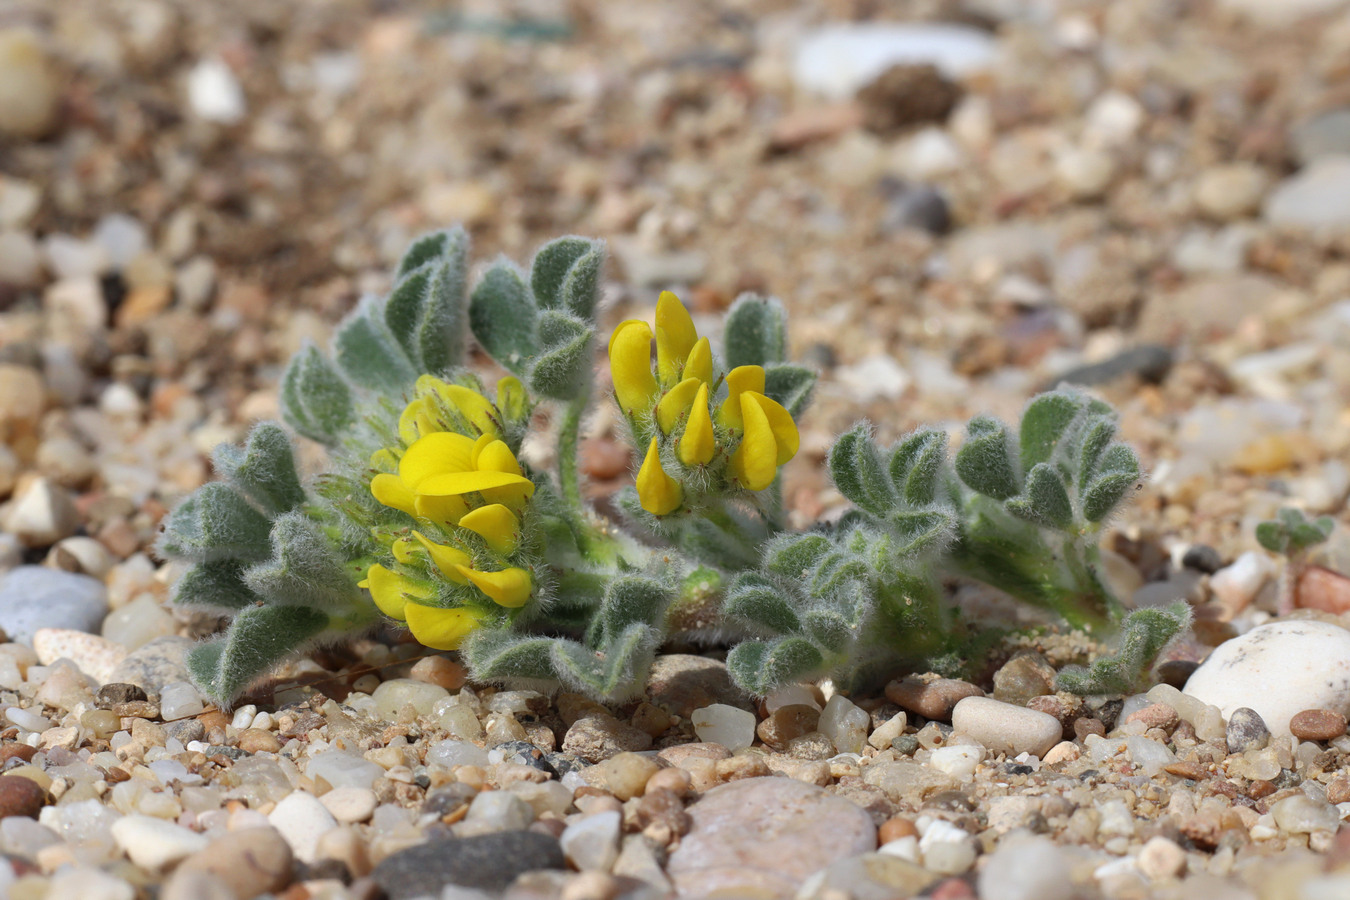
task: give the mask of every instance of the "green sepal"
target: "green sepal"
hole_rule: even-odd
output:
[[[210,482],[198,489],[170,513],[156,547],[158,553],[165,558],[204,562],[228,559],[258,561],[268,558],[271,548],[268,536],[272,524],[231,487],[221,482]]]
[[[277,519],[271,530],[272,558],[249,568],[243,573],[244,582],[251,590],[271,603],[279,605],[301,605],[337,611],[359,600],[360,592],[343,562],[320,527],[300,513],[290,513]]]
[[[868,425],[861,423],[838,438],[832,447],[829,456],[829,469],[836,488],[848,499],[860,508],[878,516],[883,516],[895,506],[897,498]]]
[[[534,336],[538,312],[532,294],[521,273],[512,263],[504,259],[493,264],[472,292],[469,307],[470,325],[476,339],[493,359],[516,375],[524,377],[528,364],[539,352]]]
[[[992,417],[978,416],[970,421],[967,430],[967,439],[956,454],[955,471],[962,481],[975,492],[1002,501],[1019,494],[1018,480],[1010,455],[1010,435],[1006,426]]]
[[[1039,525],[1068,532],[1073,528],[1073,507],[1068,491],[1058,471],[1049,463],[1039,462],[1027,473],[1023,494],[1007,502],[1006,508],[1015,515]]]
[[[893,450],[889,465],[889,473],[895,488],[904,502],[912,506],[921,506],[933,503],[937,499],[941,473],[946,459],[948,436],[943,430],[922,427],[901,440]]]
[[[809,404],[818,378],[815,372],[802,366],[788,363],[772,363],[765,366],[766,395],[784,407],[794,419],[798,418]]]
[[[786,637],[772,641],[750,641],[739,644],[730,651],[727,658],[727,666],[733,682],[754,695],[762,696],[783,685],[800,681],[819,672],[825,660],[819,649],[808,640],[801,637]]]
[[[316,346],[307,341],[291,359],[281,381],[280,395],[282,415],[287,424],[304,436],[329,446],[337,445],[341,432],[355,419],[351,389]]]
[[[727,312],[724,324],[723,348],[729,368],[752,365],[766,367],[771,364],[785,362],[787,357],[786,311],[776,298],[767,298],[752,294],[742,294]]]
[[[224,637],[193,647],[187,657],[187,668],[198,688],[210,699],[224,709],[253,682],[270,671],[283,661],[300,653],[329,626],[329,616],[322,612],[305,606],[283,606],[267,605],[243,609],[233,620]]]
[[[533,392],[553,399],[570,400],[582,395],[589,387],[592,369],[591,346],[595,328],[584,319],[563,310],[550,310],[542,311],[538,320],[538,340],[541,350],[530,369],[529,382]]]
[[[540,309],[561,309],[587,320],[592,319],[598,297],[600,277],[605,258],[605,246],[603,241],[596,241],[574,236],[567,236],[552,241],[540,248],[532,262],[530,278],[531,288]]]
[[[243,448],[223,444],[216,448],[213,459],[216,471],[237,489],[250,499],[268,516],[277,516],[295,509],[305,501],[305,492],[300,482],[290,439],[279,425],[271,422],[261,422],[253,428]]]
[[[174,586],[172,601],[175,605],[203,607],[223,611],[234,611],[264,602],[261,598],[246,586],[243,580],[244,565],[236,560],[219,560],[212,562],[198,563],[187,568]]]
[[[339,326],[333,340],[334,361],[341,372],[353,383],[370,390],[397,396],[413,383],[418,373],[397,340],[384,321],[382,301],[368,296],[358,306]]]

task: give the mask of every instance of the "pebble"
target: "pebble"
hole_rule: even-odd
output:
[[[215,836],[206,847],[188,857],[177,869],[177,873],[193,872],[213,875],[228,886],[239,900],[248,900],[262,894],[279,892],[291,883],[293,856],[290,843],[273,827],[247,827]]]
[[[1117,165],[1111,154],[1101,150],[1089,148],[1070,148],[1059,154],[1055,161],[1055,173],[1061,186],[1076,200],[1088,200],[1101,196],[1111,184],[1116,175]]]
[[[808,879],[796,895],[796,900],[834,900],[834,898],[847,897],[851,900],[888,900],[898,897],[937,896],[924,893],[941,878],[913,861],[888,853],[869,853],[836,861],[816,875]],[[747,894],[743,896],[760,896],[755,894]]]
[[[46,897],[55,898],[80,898],[80,900],[133,900],[136,894],[135,888],[128,882],[111,874],[93,868],[76,867],[64,869],[53,876],[48,884]]]
[[[643,794],[648,781],[663,769],[653,757],[631,752],[621,752],[612,757],[584,770],[582,776],[586,783],[607,791],[623,802]]]
[[[938,24],[868,22],[857,24],[834,24],[817,29],[799,44],[793,64],[793,76],[799,88],[835,100],[848,99],[892,66],[930,64],[949,78],[956,79],[988,65],[993,60],[994,40],[988,32],[965,26]]]
[[[1305,834],[1320,830],[1334,831],[1340,826],[1340,814],[1337,808],[1324,801],[1317,800],[1300,793],[1280,800],[1271,805],[1270,810],[1277,826],[1283,830],[1298,834]]]
[[[192,683],[187,681],[180,681],[163,685],[159,690],[159,705],[162,719],[167,722],[199,715],[204,711],[205,706],[200,694]]]
[[[206,872],[180,870],[175,871],[165,883],[159,895],[159,900],[239,900],[229,886],[219,878]]]
[[[872,732],[868,739],[868,744],[878,750],[883,750],[892,746],[895,739],[903,735],[908,723],[908,717],[904,711],[897,713]]]
[[[751,712],[723,704],[714,704],[694,711],[690,717],[694,730],[700,741],[719,744],[734,752],[751,746],[755,740],[756,716]]]
[[[46,804],[48,797],[47,791],[30,779],[21,776],[11,775],[0,776],[0,819],[9,816],[19,816],[37,819],[39,813]]]
[[[861,753],[866,745],[870,723],[870,718],[867,713],[840,694],[836,693],[827,702],[819,717],[818,726],[819,732],[832,742],[839,753]]]
[[[47,547],[74,534],[79,525],[79,514],[69,493],[53,481],[43,476],[32,480],[13,500],[4,519],[4,529],[18,537],[25,546],[37,548]]]
[[[1256,711],[1274,736],[1289,736],[1289,720],[1303,709],[1320,708],[1343,713],[1350,710],[1350,632],[1333,624],[1311,620],[1285,620],[1263,625],[1217,647],[1187,682],[1185,694],[1217,708],[1228,718],[1243,705]]]
[[[376,794],[371,789],[349,786],[343,786],[329,791],[320,798],[320,802],[337,821],[344,824],[351,824],[367,821],[374,813],[377,803]]]
[[[755,705],[751,697],[732,682],[724,661],[686,654],[667,654],[656,657],[652,665],[646,694],[652,703],[684,718],[689,718],[695,710],[715,704],[723,704],[746,710],[753,710]]]
[[[952,712],[952,721],[954,729],[976,740],[991,750],[1013,756],[1023,753],[1041,757],[1060,740],[1063,730],[1057,719],[1045,713],[1004,703],[988,698],[971,696],[958,702]]]
[[[295,857],[304,863],[314,863],[317,859],[318,843],[323,834],[337,827],[337,820],[314,795],[296,789],[281,800],[267,817],[269,822],[283,837],[289,845]]]
[[[1318,610],[1336,615],[1340,615],[1350,611],[1350,579],[1339,572],[1320,566],[1307,566],[1298,577],[1294,595],[1294,608]]]
[[[247,112],[246,101],[241,85],[228,65],[218,58],[208,58],[198,62],[188,75],[188,102],[193,112],[202,119],[226,125],[232,125],[242,120]]]
[[[1016,705],[1025,705],[1033,698],[1054,693],[1056,672],[1041,654],[1033,652],[1020,652],[1006,663],[993,675],[993,695],[995,699]]]
[[[531,806],[515,794],[505,791],[483,791],[473,798],[466,817],[466,822],[473,824],[478,833],[491,832],[507,832],[524,830],[534,821],[535,813]]]
[[[33,647],[41,665],[50,665],[58,659],[64,658],[70,660],[84,673],[101,685],[108,681],[112,673],[128,654],[125,648],[104,638],[81,631],[62,628],[41,628],[33,634]]]
[[[1244,753],[1248,751],[1264,749],[1269,743],[1270,733],[1262,717],[1255,711],[1245,706],[1232,711],[1226,726],[1226,745],[1229,753]]]
[[[667,871],[680,893],[688,896],[733,895],[738,891],[762,890],[767,884],[790,894],[805,878],[837,860],[876,849],[876,828],[870,816],[858,806],[819,787],[786,778],[760,777],[740,780],[711,789],[687,809],[693,826],[670,856]]]
[[[1210,580],[1210,587],[1214,596],[1232,617],[1248,607],[1275,572],[1275,565],[1266,554],[1248,550],[1242,554],[1231,564],[1214,572]]]
[[[968,781],[972,779],[985,754],[984,748],[975,746],[959,745],[937,748],[931,752],[929,763],[934,769],[959,781]]]
[[[1343,107],[1326,111],[1295,125],[1289,133],[1295,155],[1302,164],[1307,165],[1322,157],[1350,155],[1350,109]]]
[[[821,714],[820,709],[814,705],[800,704],[790,704],[775,708],[756,727],[756,736],[767,746],[779,751],[784,750],[790,741],[816,730]],[[884,746],[889,746],[889,741]]]
[[[457,691],[463,686],[467,678],[467,671],[463,665],[441,656],[429,656],[416,662],[409,673],[411,679],[434,685],[448,691]]]
[[[500,892],[525,871],[564,869],[565,859],[557,839],[532,831],[513,831],[449,839],[434,839],[391,855],[376,866],[372,874],[375,883],[393,900],[411,900],[419,897],[439,895],[443,887],[451,885],[491,892]]]
[[[871,355],[856,363],[837,367],[831,375],[859,403],[867,403],[878,400],[895,400],[902,396],[912,383],[912,378],[891,355],[882,353]]]
[[[432,714],[436,704],[448,698],[449,694],[447,689],[438,685],[411,679],[394,679],[384,682],[376,688],[372,695],[377,713],[382,717],[389,720],[397,720],[404,707],[410,704],[418,716],[427,716]]]
[[[162,870],[205,848],[210,843],[207,837],[160,818],[143,815],[126,815],[112,824],[111,833],[117,844],[137,866],[154,871]]]
[[[1238,162],[1208,167],[1202,172],[1196,181],[1193,198],[1199,210],[1205,215],[1220,221],[1228,221],[1250,214],[1258,208],[1269,180],[1264,170],[1255,164],[1244,162]]]
[[[96,632],[107,612],[107,592],[102,583],[93,578],[37,566],[20,566],[0,577],[0,625],[11,640],[31,644],[38,629],[57,628],[86,632]]]
[[[104,621],[101,629],[104,637],[128,650],[134,650],[158,638],[172,636],[175,630],[175,624],[173,616],[160,600],[152,594],[147,592],[109,614]]]
[[[1141,872],[1152,881],[1156,881],[1179,877],[1185,872],[1187,863],[1185,851],[1176,843],[1166,837],[1159,835],[1149,839],[1140,850],[1136,860]]]
[[[166,684],[191,681],[185,664],[186,653],[196,644],[191,639],[174,636],[158,638],[131,652],[110,676],[110,681],[133,684],[152,694],[158,694]]]
[[[380,766],[355,754],[341,750],[329,749],[315,754],[309,758],[305,770],[306,776],[317,783],[321,780],[333,789],[351,787],[370,789],[377,779],[383,776],[385,770]],[[485,753],[482,762],[473,764],[486,765]]]
[[[0,230],[0,284],[7,284],[20,287],[34,287],[39,281],[42,271],[40,248],[35,239],[29,234],[24,232]]]
[[[248,728],[241,731],[237,737],[237,745],[239,749],[249,753],[275,753],[279,751],[282,745],[278,737],[269,731],[258,728]]]
[[[48,134],[56,123],[61,97],[62,85],[52,61],[34,33],[23,28],[5,28],[0,31],[0,136],[29,140],[41,138]]]
[[[1350,224],[1350,156],[1337,155],[1319,158],[1276,186],[1267,197],[1264,207],[1264,216],[1272,225],[1313,229],[1338,228]]]
[[[619,856],[623,814],[616,809],[588,815],[568,825],[559,839],[560,845],[566,859],[576,868],[583,871],[590,870],[609,872]]]
[[[906,678],[888,683],[885,690],[887,698],[908,711],[932,720],[950,721],[953,710],[960,701],[968,697],[981,697],[984,692],[974,684],[954,679],[938,679],[927,682],[917,678]]]
[[[564,737],[562,749],[566,753],[596,764],[624,751],[641,751],[649,749],[654,741],[650,734],[618,720],[607,713],[599,712],[582,716],[568,729]]]
[[[1289,722],[1289,729],[1293,736],[1304,741],[1330,741],[1345,734],[1347,727],[1346,715],[1327,709],[1308,709],[1295,714]]]
[[[1064,875],[1070,869],[1071,860],[1068,852],[1055,844],[1050,838],[1021,832],[1005,837],[985,860],[977,880],[979,895],[983,900],[1069,900],[1076,894],[1073,882]]]

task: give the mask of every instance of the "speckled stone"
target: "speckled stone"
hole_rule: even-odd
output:
[[[158,694],[165,685],[178,682],[191,682],[185,663],[186,654],[195,644],[192,640],[176,636],[155,639],[131,652],[110,675],[109,681],[134,684],[153,694]]]
[[[968,697],[958,703],[952,714],[953,725],[956,730],[977,740],[988,749],[1013,756],[1025,752],[1041,757],[1062,738],[1062,727],[1054,717],[1038,711],[982,697]]]
[[[738,891],[758,897],[792,896],[803,880],[837,860],[873,851],[877,845],[876,828],[870,816],[857,806],[818,787],[787,778],[763,777],[741,780],[712,789],[687,809],[693,826],[670,857],[667,869],[681,897],[739,896]]]
[[[41,628],[33,636],[33,646],[40,664],[49,665],[61,658],[69,659],[83,672],[101,685],[108,682],[112,673],[127,656],[126,648],[98,636],[81,631],[61,628]]]
[[[1242,707],[1233,711],[1226,724],[1226,743],[1229,753],[1241,753],[1251,750],[1263,749],[1269,744],[1270,732],[1261,716],[1250,708]]]

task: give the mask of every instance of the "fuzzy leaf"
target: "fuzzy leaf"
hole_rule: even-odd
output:
[[[270,552],[270,522],[229,486],[220,482],[212,482],[203,486],[187,498],[169,515],[156,549],[163,557],[205,562],[228,559],[255,561],[266,559]]]
[[[936,429],[924,428],[915,431],[900,442],[893,451],[889,467],[890,476],[896,489],[905,503],[916,506],[933,503],[937,496],[941,472],[945,461],[948,440],[946,432]]]
[[[768,635],[775,635],[795,633],[801,631],[801,624],[796,612],[785,596],[782,589],[752,572],[741,574],[727,597],[722,611],[726,617],[743,621],[760,633]]]
[[[307,342],[290,360],[282,380],[280,394],[283,418],[300,434],[330,446],[336,445],[340,434],[355,418],[351,390],[335,369],[312,343]]]
[[[974,491],[997,500],[1005,500],[1019,493],[1018,479],[1009,454],[1010,438],[1007,426],[991,417],[981,416],[972,419],[968,426],[968,438],[955,456],[955,470],[962,481]]]
[[[380,302],[374,298],[366,298],[339,326],[334,338],[334,359],[338,367],[352,383],[371,390],[398,395],[412,383],[418,374],[408,357],[384,322]]]
[[[809,611],[803,618],[802,629],[809,638],[816,644],[835,654],[843,653],[848,647],[852,634],[847,620],[836,611],[823,609]]]
[[[769,642],[751,641],[737,645],[728,655],[727,664],[730,675],[737,685],[754,694],[762,696],[783,685],[800,681],[818,672],[823,665],[823,657],[819,649],[805,638],[789,637]]]
[[[1259,544],[1269,552],[1284,554],[1290,545],[1290,537],[1287,529],[1278,521],[1263,521],[1256,526],[1255,536]]]
[[[396,279],[401,279],[426,264],[446,255],[453,242],[462,241],[467,242],[467,236],[461,227],[450,230],[434,232],[423,236],[414,241],[400,261],[396,270]]]
[[[1079,488],[1083,492],[1095,478],[1104,463],[1104,457],[1110,447],[1115,434],[1115,425],[1110,415],[1091,416],[1084,424],[1079,439],[1078,460]]]
[[[224,611],[238,610],[263,602],[262,598],[250,590],[242,581],[243,565],[234,559],[195,564],[186,570],[174,587],[172,602],[177,605],[202,607]]]
[[[238,490],[254,502],[269,516],[277,516],[295,509],[305,501],[305,494],[297,472],[291,443],[285,432],[273,422],[261,422],[253,428],[243,449],[223,444],[216,449],[213,459],[216,470]]]
[[[1016,515],[1042,526],[1067,531],[1073,528],[1073,507],[1067,489],[1055,468],[1047,462],[1040,462],[1034,466],[1027,475],[1023,495],[1007,502],[1007,509]]]
[[[802,366],[786,363],[775,363],[765,366],[766,387],[765,394],[783,406],[794,419],[798,418],[808,405],[818,378],[817,374],[811,370]]]
[[[735,301],[725,317],[723,343],[726,360],[730,368],[749,365],[766,366],[787,361],[786,311],[776,298],[767,298],[752,294],[743,294]]]
[[[601,626],[602,642],[614,639],[623,634],[628,627],[638,624],[660,629],[666,608],[672,599],[671,592],[653,579],[637,576],[622,576],[611,581],[601,605],[598,621]]]
[[[661,637],[659,630],[639,624],[633,624],[609,640],[596,651],[572,641],[554,640],[552,656],[558,679],[568,686],[584,691],[594,698],[610,702],[619,702],[641,693],[645,687],[650,668]]]
[[[1115,444],[1108,448],[1101,458],[1100,474],[1089,484],[1082,496],[1083,515],[1090,522],[1099,522],[1109,515],[1138,481],[1141,475],[1138,459],[1130,448],[1122,444]]]
[[[1084,404],[1082,396],[1068,391],[1057,391],[1041,394],[1033,399],[1023,414],[1020,426],[1020,452],[1023,469],[1029,471],[1039,464],[1049,461],[1059,443],[1080,412]]]
[[[821,534],[789,534],[779,535],[765,547],[763,565],[766,571],[784,578],[790,583],[800,582],[820,561],[832,546],[829,538]]]
[[[344,564],[321,529],[301,513],[290,513],[277,519],[271,530],[272,558],[246,570],[243,575],[245,583],[250,589],[270,602],[279,605],[301,605],[332,610],[355,601],[359,596],[359,590]]]
[[[458,255],[436,269],[430,282],[422,315],[412,336],[412,342],[420,359],[422,372],[440,373],[461,365],[464,358],[466,329],[464,300],[467,276],[467,237],[460,243],[452,243],[451,250],[459,250]]]
[[[283,661],[298,654],[329,625],[329,618],[325,613],[305,606],[268,606],[244,608],[233,620],[223,641],[200,645],[188,654],[188,669],[199,689],[224,709],[251,683],[270,671]]]
[[[1147,674],[1166,645],[1190,625],[1191,609],[1183,600],[1169,606],[1139,609],[1130,613],[1121,625],[1122,636],[1119,649],[1114,655],[1100,657],[1089,667],[1068,667],[1061,671],[1057,679],[1057,688],[1078,694],[1128,693],[1147,689]]]
[[[587,389],[592,371],[591,344],[595,328],[586,321],[563,310],[546,310],[540,314],[538,325],[538,338],[542,349],[530,372],[530,385],[536,393],[555,399],[568,400],[581,395]]]
[[[437,265],[429,264],[407,274],[396,282],[386,301],[384,312],[387,327],[409,358],[419,370],[426,371],[421,365],[419,348],[416,339],[416,333],[424,311],[431,281]]]
[[[873,440],[870,427],[861,423],[838,438],[830,451],[829,466],[832,478],[840,493],[859,507],[875,515],[883,516],[896,505],[897,499],[882,462],[880,454]]]
[[[557,639],[542,637],[526,637],[506,629],[482,629],[471,634],[461,649],[461,654],[473,673],[474,679],[480,681],[500,681],[511,679],[538,681],[557,681],[552,659],[552,647]]]
[[[517,375],[524,374],[528,361],[539,352],[535,342],[535,327],[538,311],[529,289],[519,270],[508,261],[500,260],[492,266],[472,292],[469,310],[470,324],[475,337],[492,358]]]
[[[934,549],[950,540],[955,531],[954,517],[949,511],[931,510],[897,510],[887,517],[887,521],[896,537],[895,555],[902,557],[910,557]]]
[[[531,265],[531,287],[540,308],[567,310],[585,319],[592,318],[597,298],[600,274],[605,256],[604,242],[572,236],[552,240],[538,251]]]

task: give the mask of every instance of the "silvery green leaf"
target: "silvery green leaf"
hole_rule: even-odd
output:
[[[771,364],[785,362],[787,357],[786,313],[781,303],[776,298],[767,298],[752,294],[743,294],[735,302],[725,316],[723,344],[728,367],[755,365],[766,367]]]
[[[336,445],[340,434],[355,418],[351,390],[336,370],[312,343],[306,342],[290,361],[282,380],[280,394],[283,419],[300,434],[330,446]]]
[[[305,501],[305,493],[296,470],[295,460],[290,439],[277,424],[262,421],[250,433],[244,449],[223,445],[216,449],[213,460],[216,470],[237,489],[259,506],[268,515],[275,517],[298,507]]]
[[[529,362],[539,351],[534,335],[538,313],[532,294],[520,271],[507,260],[498,260],[485,274],[471,294],[469,310],[470,324],[475,337],[492,358],[516,375],[523,375]]]

